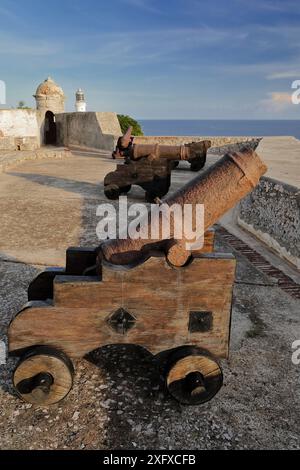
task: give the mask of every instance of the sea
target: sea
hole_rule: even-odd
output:
[[[293,136],[300,140],[300,120],[153,120],[141,119],[138,120],[142,127],[143,131],[146,136],[235,136]]]

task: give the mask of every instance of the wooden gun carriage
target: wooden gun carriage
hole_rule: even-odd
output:
[[[104,192],[107,198],[112,199],[116,199],[122,194],[127,194],[130,190],[132,185],[137,185],[145,190],[145,197],[148,202],[153,202],[157,198],[161,198],[168,193],[171,182],[171,172],[178,164],[181,159],[189,162],[192,171],[198,171],[205,166],[207,151],[211,145],[211,141],[205,141],[178,146],[164,145],[134,144],[134,139],[131,134],[133,128],[129,128],[123,137],[119,138],[116,149],[112,155],[114,159],[124,159],[124,164],[118,164],[116,170],[107,174],[104,180]]]
[[[232,254],[214,253],[214,231],[209,229],[217,219],[256,186],[260,177],[266,169],[255,152],[247,151],[225,156],[213,167],[164,201],[170,207],[175,203],[182,206],[191,203],[194,210],[197,203],[205,203],[204,231],[196,236],[198,242],[205,232],[203,246],[186,244],[186,239],[174,239],[174,229],[178,220],[172,220],[169,239],[123,239],[107,240],[97,248],[71,248],[67,250],[66,269],[49,269],[39,275],[31,284],[28,291],[28,303],[16,316],[11,323],[8,333],[10,354],[20,356],[20,361],[14,373],[13,382],[18,395],[26,401],[39,405],[50,405],[63,399],[72,388],[74,372],[71,358],[82,358],[88,353],[104,345],[119,344],[135,344],[143,347],[158,357],[165,356],[164,370],[166,386],[175,399],[184,404],[199,404],[210,400],[222,386],[222,371],[218,359],[228,357],[232,298],[236,261]],[[144,223],[149,223],[150,214]]]

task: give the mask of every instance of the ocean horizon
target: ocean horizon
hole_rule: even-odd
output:
[[[160,119],[138,119],[141,125],[145,136],[157,135],[158,136],[255,136],[259,137],[266,136],[293,136],[300,140],[300,120],[223,120],[182,120],[176,119],[172,120]]]

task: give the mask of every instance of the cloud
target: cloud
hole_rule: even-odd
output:
[[[278,92],[272,92],[268,93],[268,98],[260,101],[260,107],[264,107],[262,108],[266,110],[264,111],[279,113],[293,105],[292,101],[292,97],[291,93],[284,92],[280,92],[276,91]]]
[[[277,103],[287,104],[291,104],[292,102],[291,94],[286,92],[273,92],[270,94],[272,102]]]
[[[19,21],[19,17],[12,12],[11,10],[3,6],[0,6],[0,17],[15,21],[15,20]]]
[[[57,52],[57,46],[56,46],[48,41],[31,40],[27,40],[14,35],[8,34],[0,33],[0,54],[3,55],[10,56],[11,58],[16,57],[25,57],[26,60],[31,57],[38,56],[45,57],[43,56],[55,55]]]
[[[178,60],[177,53],[196,50],[200,48],[204,50],[208,47],[222,44],[226,40],[242,40],[245,34],[239,31],[236,32],[224,29],[202,26],[197,28],[180,28],[158,29],[138,31],[87,34],[74,36],[68,36],[67,41],[61,41],[54,37],[50,42],[38,37],[34,40],[25,39],[20,37],[16,34],[0,33],[0,53],[9,56],[13,60],[14,56],[20,57],[47,56],[44,60],[48,60],[48,56],[52,56],[53,64],[66,67],[73,66],[78,66],[83,64],[116,65],[122,66],[156,62],[170,59]]]
[[[293,72],[279,71],[283,64],[276,61],[271,62],[257,63],[258,62],[248,63],[219,63],[206,65],[206,70],[213,71],[227,75],[239,76],[243,79],[246,77],[257,77],[270,80],[284,78],[300,78],[300,73]],[[178,69],[188,72],[201,72],[203,69],[203,65],[198,63],[193,64],[179,64]],[[294,61],[289,61],[286,65],[286,67],[294,67]]]
[[[108,33],[98,33],[80,38],[80,36],[73,38],[69,37],[67,43],[56,42],[52,40],[51,47],[56,52],[51,59],[50,65],[60,68],[78,67],[84,65],[103,65],[121,67],[127,67],[144,64],[161,63],[165,64],[170,63],[175,64],[179,62],[179,56],[183,53],[202,49],[205,53],[207,48],[221,45],[226,39],[240,41],[244,33],[224,30],[204,27],[196,28],[180,28]]]
[[[123,2],[135,8],[137,8],[150,13],[154,13],[159,14],[163,12],[158,8],[153,5],[153,1],[143,0],[123,0]]]
[[[251,9],[262,10],[277,13],[275,12],[282,13],[295,13],[299,12],[299,0],[251,0],[251,2],[248,0],[235,0],[240,4]]]
[[[285,79],[292,78],[290,79],[296,78],[300,78],[300,70],[299,72],[293,71],[284,71],[282,72],[278,72],[272,73],[266,77],[268,80]]]
[[[214,48],[214,54],[218,54],[222,48],[226,48],[226,52],[234,50],[234,57],[231,62],[218,62],[228,71],[254,74],[266,77],[271,77],[275,74],[292,68],[290,54],[286,53],[284,59],[276,61],[265,59],[265,55],[277,50],[284,37],[284,47],[290,51],[295,49],[299,43],[299,54],[293,54],[293,60],[300,55],[299,29],[284,26],[276,28],[252,25],[246,28],[230,28],[225,25],[221,28],[207,26],[201,24],[197,27],[182,27],[121,31],[102,32],[91,34],[71,34],[62,40],[58,37],[53,37],[50,42],[41,37],[36,37],[36,40],[20,38],[18,34],[0,33],[0,53],[9,55],[12,61],[16,55],[19,61],[20,56],[39,57],[43,63],[49,60],[49,67],[67,68],[85,65],[113,65],[123,67],[145,64],[161,63],[186,66],[185,52],[194,52],[194,60],[189,61],[189,67],[197,69],[211,64],[209,48]],[[238,63],[236,59],[238,52],[241,47],[249,52],[254,62],[249,58],[246,63]],[[266,49],[258,64],[252,54],[253,50],[261,50],[262,46]],[[129,3],[137,3],[142,7],[152,6],[147,0],[123,0]],[[261,44],[263,38],[265,46]]]

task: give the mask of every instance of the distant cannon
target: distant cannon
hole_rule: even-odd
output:
[[[157,198],[161,198],[167,194],[171,183],[171,172],[177,165],[179,161],[188,161],[192,171],[198,171],[205,166],[207,151],[211,147],[211,142],[207,140],[178,146],[151,144],[134,144],[134,138],[131,134],[133,129],[130,127],[124,135],[119,138],[116,149],[111,156],[115,159],[124,159],[124,164],[118,164],[116,170],[106,175],[104,182],[104,191],[106,196],[110,199],[116,199],[122,194],[127,194],[130,190],[133,184],[141,186],[146,192],[146,200],[152,202]]]
[[[192,208],[191,217],[193,222],[197,204],[205,204],[204,227],[196,233],[191,246],[187,244],[188,238],[175,238],[176,226],[182,222],[180,210],[170,218],[170,234],[165,239],[161,234],[163,216],[153,223],[158,235],[149,239],[126,239],[122,237],[104,242],[98,248],[72,248],[67,251],[66,269],[45,271],[32,282],[28,291],[28,303],[11,322],[8,333],[10,354],[22,357],[13,375],[13,382],[18,395],[26,401],[41,406],[53,404],[63,399],[72,388],[74,371],[70,357],[79,359],[100,346],[115,344],[133,344],[141,346],[157,356],[164,374],[166,388],[175,399],[184,404],[199,404],[210,400],[219,390],[222,385],[222,370],[217,358],[228,358],[233,285],[235,277],[236,260],[233,255],[213,252],[214,233],[209,229],[222,215],[255,187],[266,168],[256,153],[250,150],[226,155],[207,171],[190,182],[164,202],[170,209],[175,203],[180,209],[190,204]],[[147,228],[153,220],[149,214],[140,225]],[[201,248],[197,243],[204,235],[204,244]]]

